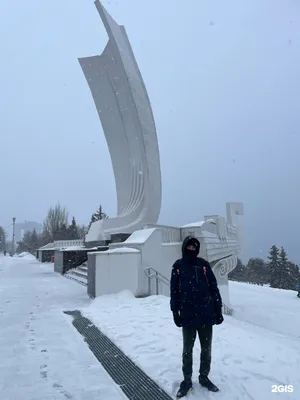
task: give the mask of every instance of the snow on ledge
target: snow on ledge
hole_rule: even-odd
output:
[[[196,222],[188,224],[181,226],[181,228],[197,227],[201,227],[205,222],[206,221],[199,221],[197,222]]]
[[[157,228],[146,228],[148,229],[144,229],[136,231],[123,243],[127,244],[140,244],[145,243],[152,234],[156,229]]]
[[[70,246],[68,247],[61,247],[56,249],[56,250],[61,251],[80,251],[89,250],[85,247],[83,246]]]
[[[100,252],[102,253],[105,254],[120,253],[118,254],[127,253],[139,253],[141,252],[137,249],[132,248],[128,247],[122,247],[120,248],[110,249],[104,252]]]
[[[115,254],[133,253],[139,253],[141,252],[137,249],[128,247],[118,247],[120,248],[115,248],[104,251],[99,251],[91,252],[90,254],[94,256],[100,254],[100,255]]]

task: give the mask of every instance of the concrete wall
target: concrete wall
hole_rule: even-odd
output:
[[[160,271],[163,275],[169,278],[171,275],[171,270],[173,265],[176,260],[181,258],[182,255],[181,250],[181,244],[162,244],[161,249],[162,247],[162,260],[161,264]]]
[[[62,251],[55,251],[54,256],[54,270],[55,272],[63,274],[64,272],[64,252]]]
[[[96,264],[97,256],[100,252],[91,252],[93,253],[88,252],[88,258],[87,265],[88,269],[87,286],[87,292],[89,296],[89,297],[94,298],[96,297]]]
[[[91,257],[95,257],[95,297],[105,294],[116,293],[126,289],[132,291],[135,295],[139,295],[139,279],[141,264],[141,252],[135,249],[124,248],[122,249],[109,250],[105,252],[93,253]]]

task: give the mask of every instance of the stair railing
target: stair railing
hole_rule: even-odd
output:
[[[144,271],[148,279],[148,293],[150,296],[151,292],[151,280],[154,279],[155,279],[156,296],[157,295],[159,295],[159,284],[160,282],[167,286],[168,288],[170,285],[170,280],[153,268],[151,267],[146,267]]]
[[[155,280],[155,289],[156,295],[159,295],[159,283],[166,285],[169,289],[170,285],[170,280],[152,267],[146,267],[144,271],[148,279],[148,295],[151,295],[151,282],[154,278]],[[232,316],[233,314],[233,310],[223,303],[223,314],[228,315]]]

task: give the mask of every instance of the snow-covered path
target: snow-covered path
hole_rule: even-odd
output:
[[[71,323],[70,317],[66,316],[62,311],[88,306],[90,302],[86,294],[86,288],[53,273],[53,265],[42,265],[35,261],[0,256],[0,319],[1,323],[0,334],[0,387],[1,399],[6,400],[118,400],[126,399],[121,391],[113,382],[95,358]]]

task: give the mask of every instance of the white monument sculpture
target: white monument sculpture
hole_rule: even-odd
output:
[[[100,240],[110,240],[111,234],[130,233],[142,228],[147,223],[156,223],[160,214],[161,202],[161,177],[159,153],[155,124],[150,103],[146,89],[124,27],[117,24],[98,0],[95,4],[101,17],[109,38],[108,42],[102,54],[95,56],[78,59],[87,80],[101,121],[111,157],[115,177],[117,197],[117,217],[98,221],[93,223],[86,238],[86,242],[96,242]]]
[[[92,297],[128,289],[138,296],[154,294],[169,294],[169,280],[172,266],[175,260],[181,257],[181,243],[188,234],[198,238],[201,244],[200,255],[211,263],[217,278],[224,304],[224,312],[230,312],[230,305],[228,283],[228,274],[236,267],[242,235],[239,216],[243,215],[243,205],[239,203],[227,203],[227,219],[216,215],[205,216],[203,221],[181,227],[157,225],[161,204],[161,177],[159,153],[155,124],[148,95],[127,36],[124,27],[117,24],[97,0],[95,3],[109,36],[109,41],[102,55],[80,59],[80,63],[92,93],[107,141],[112,161],[116,183],[118,206],[117,217],[103,220],[93,223],[86,237],[86,243],[92,243],[110,239],[113,234],[131,234],[125,241],[118,243],[111,242],[107,251],[88,253],[88,294]]]

